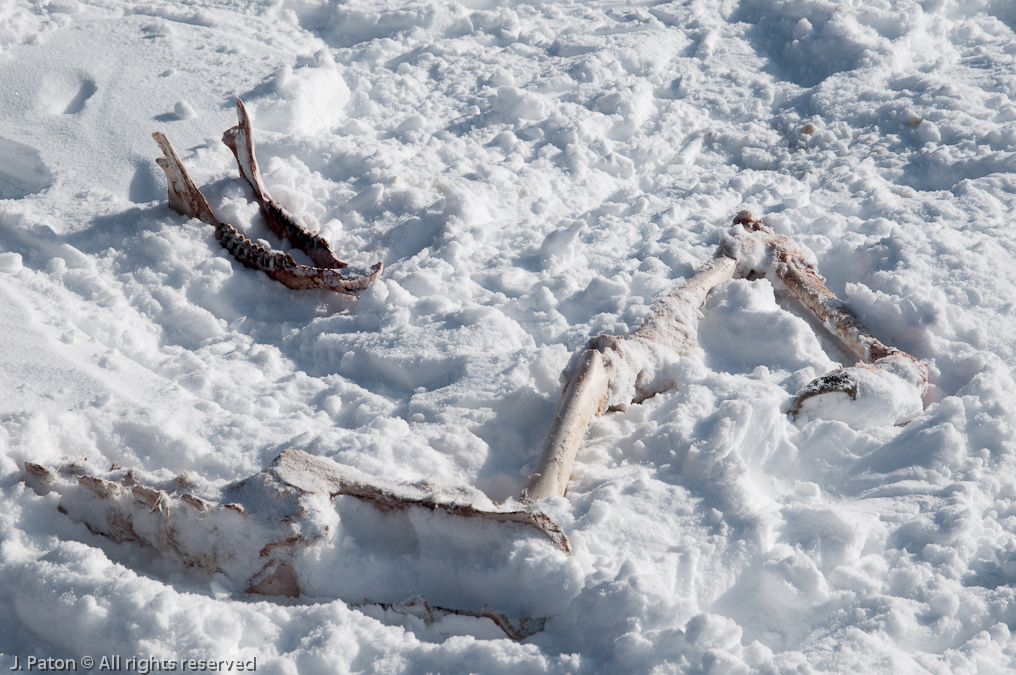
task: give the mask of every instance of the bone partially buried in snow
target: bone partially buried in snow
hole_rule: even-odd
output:
[[[380,514],[411,510],[429,512],[475,522],[465,529],[484,537],[483,521],[511,522],[527,526],[507,525],[521,536],[535,527],[565,553],[570,552],[567,536],[545,515],[514,503],[484,506],[478,492],[448,494],[421,484],[405,485],[371,477],[331,461],[292,449],[284,451],[263,472],[219,489],[203,481],[182,481],[177,477],[160,482],[115,465],[106,472],[82,463],[68,463],[56,471],[25,461],[22,480],[42,496],[54,491],[61,496],[57,510],[113,541],[148,545],[210,575],[220,574],[232,582],[235,591],[257,595],[292,597],[349,597],[358,601],[374,591],[392,593],[384,568],[355,572],[355,564],[344,581],[321,567],[351,562],[335,544],[334,527],[356,534],[343,520],[341,504],[329,505],[342,495],[372,504]],[[528,605],[516,603],[510,614],[467,599],[463,607],[449,607],[458,595],[443,593],[440,605],[417,601],[408,605],[425,608],[431,620],[449,615],[489,619],[512,639],[521,640],[543,628],[544,620],[513,611]],[[424,523],[424,529],[445,538],[447,528]],[[386,609],[396,610],[403,605],[382,596]],[[500,540],[512,530],[497,530]],[[204,498],[184,489],[206,493]],[[560,562],[569,559],[553,553]]]
[[[921,374],[912,360],[890,356],[870,364],[859,364],[852,367],[838,369],[817,378],[802,389],[795,398],[793,412],[805,420],[818,419],[840,421],[855,429],[861,429],[904,424],[911,421],[923,411]]]

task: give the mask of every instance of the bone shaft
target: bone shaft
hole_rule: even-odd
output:
[[[559,407],[557,416],[548,436],[539,462],[526,488],[525,499],[536,500],[551,496],[564,496],[576,455],[593,420],[606,407],[611,379],[617,366],[608,366],[601,352],[590,348],[582,356],[579,366],[570,379]],[[721,255],[708,262],[693,276],[664,298],[654,313],[634,335],[664,344],[682,354],[688,353],[695,341],[697,312],[714,287],[734,275],[737,263],[733,258]],[[624,358],[620,352],[615,358]]]
[[[591,421],[604,410],[608,399],[611,371],[600,352],[593,348],[585,351],[579,366],[570,380],[558,410],[557,416],[548,436],[540,459],[523,495],[524,499],[532,501],[552,496],[561,496],[565,494],[576,455]]]
[[[711,291],[719,284],[732,278],[736,272],[737,262],[734,258],[724,255],[718,255],[701,267],[697,273],[672,291],[659,302],[655,311],[633,336],[648,339],[665,345],[683,355],[690,353],[696,343],[698,311]]]
[[[696,274],[671,292],[670,296],[675,296],[679,294],[688,301],[694,301],[695,307],[701,307],[709,293],[719,284],[732,278],[736,270],[737,260],[725,255],[720,255],[715,257],[700,268]]]
[[[865,363],[871,363],[896,351],[894,348],[888,347],[872,335],[825,285],[822,278],[815,271],[801,266],[791,260],[777,267],[777,273],[794,296],[812,312],[822,322],[824,326]]]

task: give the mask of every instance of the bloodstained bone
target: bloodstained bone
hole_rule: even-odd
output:
[[[461,516],[516,523],[536,529],[565,553],[571,553],[566,535],[546,516],[511,503],[484,510],[454,496],[448,497],[420,484],[407,485],[372,479],[353,469],[293,448],[284,451],[262,472],[221,489],[220,499],[199,497],[189,492],[178,494],[180,482],[175,479],[147,486],[144,475],[117,467],[101,475],[82,473],[90,468],[71,462],[55,471],[26,461],[21,479],[41,495],[56,491],[60,496],[57,510],[84,524],[92,532],[117,542],[134,541],[162,552],[175,552],[184,564],[202,569],[210,576],[220,571],[252,595],[298,597],[303,593],[295,561],[300,554],[321,545],[329,528],[316,529],[308,509],[321,507],[316,495],[357,497],[387,509],[423,508]],[[514,640],[521,640],[543,629],[546,618],[514,617],[484,606],[479,612],[433,606],[416,598],[400,603],[378,605],[386,610],[429,616],[431,621],[450,614],[490,619]],[[241,533],[227,545],[222,538],[227,530]],[[224,499],[241,496],[248,506]]]
[[[246,267],[261,271],[290,288],[298,290],[321,288],[345,294],[357,295],[369,286],[380,274],[383,264],[378,261],[370,274],[362,277],[353,277],[338,270],[348,266],[332,255],[326,241],[321,237],[310,233],[296,223],[265,191],[253,155],[253,141],[250,134],[250,122],[238,98],[238,114],[241,118],[241,125],[225,132],[235,143],[231,145],[243,175],[251,184],[273,232],[289,240],[294,247],[305,251],[318,266],[312,267],[297,263],[291,255],[267,248],[252,241],[232,225],[220,222],[213,214],[206,199],[190,178],[179,157],[164,134],[156,131],[152,135],[165,156],[155,159],[167,176],[169,207],[183,215],[196,218],[215,227],[215,238],[236,260]],[[248,168],[245,173],[242,158],[246,156]]]
[[[245,592],[253,594],[272,596],[299,597],[300,589],[295,569],[291,563],[283,563],[277,567],[273,573],[262,581],[247,588]]]
[[[238,124],[224,132],[222,141],[233,153],[242,177],[250,184],[263,211],[270,229],[281,239],[287,239],[294,248],[304,251],[319,268],[336,269],[346,267],[348,264],[336,258],[325,239],[306,230],[270,196],[261,178],[255,155],[253,135],[249,116],[241,99],[236,98]]]
[[[858,393],[858,374],[864,370],[882,371],[900,379],[922,397],[927,389],[928,366],[902,350],[885,345],[869,332],[825,285],[824,280],[791,238],[777,234],[747,211],[741,211],[734,219],[729,236],[722,241],[711,261],[659,302],[654,312],[634,334],[627,338],[605,335],[593,338],[573,360],[557,414],[536,467],[521,497],[524,502],[565,495],[576,455],[593,420],[607,409],[619,409],[677,385],[672,382],[662,382],[653,371],[661,349],[678,356],[689,356],[697,347],[697,327],[700,309],[709,293],[722,281],[755,273],[773,272],[784,283],[790,292],[861,360],[858,364],[822,375],[804,387],[795,398],[790,412],[796,415],[810,398],[840,392],[856,400]]]

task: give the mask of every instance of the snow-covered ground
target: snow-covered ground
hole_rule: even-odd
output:
[[[658,3],[411,0],[0,0],[0,650],[4,669],[27,657],[257,658],[258,671],[286,673],[1012,672],[1016,661],[1016,275],[1016,7],[1008,0],[696,0]],[[907,426],[856,430],[836,421],[791,419],[784,413],[798,388],[851,357],[767,280],[726,282],[708,299],[699,332],[702,353],[671,366],[679,387],[598,420],[580,454],[568,495],[545,505],[571,538],[574,556],[505,525],[460,526],[450,517],[386,514],[340,497],[315,575],[320,596],[270,601],[170,555],[94,535],[22,483],[23,461],[55,466],[72,459],[225,483],[257,473],[285,448],[297,447],[383,478],[479,489],[495,502],[518,494],[535,463],[561,393],[560,371],[587,338],[635,331],[658,298],[709,258],[735,213],[745,207],[812,251],[831,289],[882,339],[927,361],[932,378],[925,411]],[[266,183],[278,200],[327,237],[341,258],[386,265],[382,278],[357,300],[322,291],[292,291],[231,260],[206,225],[170,212],[151,131],[165,131],[221,219],[277,246],[220,136],[235,120],[234,97],[248,103]],[[520,643],[507,639],[488,620],[452,616],[430,623],[361,602],[397,602],[417,594],[441,606],[548,617],[545,629]]]

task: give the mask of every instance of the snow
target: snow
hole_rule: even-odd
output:
[[[919,365],[908,358],[897,355],[886,357],[875,362],[874,367],[863,364],[835,371],[817,380],[822,383],[845,376],[850,391],[817,392],[822,394],[801,400],[811,390],[807,387],[798,393],[799,408],[794,414],[803,414],[806,419],[840,420],[855,429],[865,429],[878,426],[906,425],[923,412],[924,376]]]
[[[284,673],[1010,672],[1016,665],[1016,276],[1012,215],[1016,202],[1016,9],[1002,0],[836,3],[825,0],[695,0],[665,3],[390,0],[127,0],[8,0],[0,4],[0,469],[0,651],[11,666],[14,656],[257,659],[258,671]],[[344,496],[319,507],[330,538],[300,563],[314,594],[291,600],[248,595],[227,575],[187,566],[177,556],[97,536],[23,483],[23,462],[132,467],[165,482],[182,473],[211,491],[260,471],[285,448],[296,447],[384,479],[477,490],[496,502],[518,495],[534,465],[561,394],[561,369],[591,336],[635,332],[661,297],[706,262],[741,208],[808,249],[832,289],[878,338],[929,363],[930,390],[910,423],[857,429],[823,415],[786,415],[794,394],[814,377],[855,360],[770,279],[725,281],[707,300],[698,334],[702,353],[659,363],[677,387],[598,419],[580,452],[568,494],[544,505],[573,543],[570,558],[543,539],[494,523],[461,523],[431,512],[388,514]],[[361,266],[384,261],[382,277],[357,300],[322,291],[292,291],[228,258],[207,225],[170,212],[151,131],[164,130],[219,218],[277,247],[220,136],[233,123],[237,95],[251,112],[265,184],[280,203],[329,239],[338,256]],[[509,641],[489,620],[452,615],[432,622],[363,602],[401,602],[415,596],[439,606],[533,614],[548,618],[545,629],[521,642]]]

